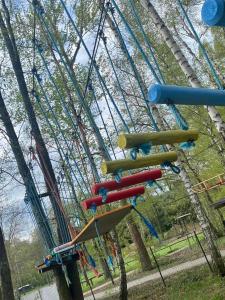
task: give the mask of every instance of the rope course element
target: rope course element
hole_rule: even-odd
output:
[[[182,105],[196,105],[217,106],[225,106],[225,90],[220,90],[204,88],[196,88],[176,86],[162,85],[152,85],[149,90],[149,101],[154,104],[166,104],[170,103]]]
[[[148,156],[142,157],[135,160],[129,159],[110,161],[104,161],[101,166],[102,173],[105,174],[110,174],[108,173],[116,174],[121,171],[143,168],[151,166],[159,165],[163,165],[165,167],[169,166],[172,162],[176,161],[178,157],[176,152],[167,152],[165,153],[153,154]]]
[[[197,140],[199,135],[199,134],[198,130],[189,130],[185,131],[181,130],[173,130],[157,132],[144,133],[130,134],[120,134],[118,138],[118,146],[123,149],[128,149],[133,148],[137,154],[140,150],[145,153],[144,154],[149,154],[150,151],[152,146],[166,144],[171,144],[187,142],[190,144]],[[149,151],[146,153],[146,147]]]
[[[206,62],[207,63],[211,73],[219,89],[223,89],[223,85],[216,71],[213,63],[208,54],[206,49],[202,43],[189,17],[187,12],[184,7],[181,0],[177,0],[178,6],[179,6],[184,17],[186,19],[189,26],[202,52],[204,58]]]
[[[197,184],[192,187],[192,191],[196,193],[200,193],[211,190],[212,189],[219,187],[223,185],[225,185],[225,174],[223,173],[218,175],[217,175],[209,179],[203,181]]]
[[[201,13],[203,22],[209,26],[219,26],[224,27],[225,25],[225,4],[223,0],[206,0],[203,5]]]
[[[150,40],[149,39],[143,28],[142,24],[134,4],[132,0],[129,0],[130,5],[136,22],[139,26],[142,34],[147,45],[150,51],[155,67],[153,66],[148,58],[148,57],[141,45],[136,36],[123,14],[114,0],[112,0],[112,4],[113,4],[121,19],[127,29],[127,30],[131,36],[144,60],[149,68],[153,76],[158,84],[165,84],[165,81],[153,51]],[[182,130],[186,130],[188,129],[188,125],[186,121],[183,117],[178,109],[171,103],[172,104],[168,104],[169,107],[174,116],[176,121],[178,125]],[[159,127],[153,122],[155,128]],[[152,115],[150,120],[154,119]],[[146,103],[148,107],[147,100],[146,102]],[[157,72],[154,70],[157,69]]]
[[[105,202],[103,202],[102,196],[98,196],[82,201],[81,204],[85,210],[92,208],[93,206],[96,207],[106,204],[118,201],[129,198],[133,197],[137,197],[143,194],[144,194],[145,190],[144,186],[140,186],[138,187],[134,187],[129,189],[125,189],[123,190],[110,193],[108,193]]]
[[[156,170],[151,170],[145,171],[127,176],[123,177],[119,183],[114,180],[104,182],[100,183],[96,183],[92,185],[92,190],[93,194],[98,195],[98,194],[102,196],[102,197],[110,191],[116,190],[131,186],[131,185],[135,185],[140,183],[154,181],[162,177],[162,171],[159,169],[154,169]]]

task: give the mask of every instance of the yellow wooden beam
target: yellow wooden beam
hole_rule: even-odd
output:
[[[127,170],[143,168],[145,167],[159,165],[165,162],[171,162],[176,161],[178,157],[176,152],[167,152],[163,153],[155,154],[135,159],[137,160],[128,159],[120,160],[108,161],[104,161],[101,166],[102,173],[104,174],[115,173],[119,170],[123,170],[123,171]]]
[[[198,130],[193,129],[191,130],[175,130],[156,132],[145,133],[131,134],[120,134],[118,138],[118,146],[122,149],[127,149],[136,147],[145,144],[150,143],[151,145],[155,145],[172,144],[190,141],[194,141],[198,139],[199,134]]]

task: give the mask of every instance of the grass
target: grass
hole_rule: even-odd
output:
[[[195,239],[191,238],[189,240],[191,244],[192,248],[190,250],[187,239],[183,240],[178,243],[169,243],[158,249],[154,249],[154,253],[155,253],[159,263],[162,270],[179,264],[189,260],[193,260],[203,255]],[[140,273],[140,264],[138,260],[135,252],[130,249],[126,249],[124,255],[126,266],[126,272],[136,271],[136,274],[128,276],[130,280],[132,279],[136,279],[142,276]],[[93,279],[93,288],[101,285],[105,283],[104,277],[103,277]],[[221,237],[223,238],[218,239],[217,243],[221,250],[225,248],[225,237]],[[179,294],[175,296],[171,295],[171,299],[179,299],[183,300],[196,299],[204,299],[202,298],[182,298]],[[205,244],[204,236],[201,232],[198,237],[202,244],[205,249],[207,248]],[[114,279],[119,276],[119,271],[117,268],[113,275]],[[208,282],[213,288],[216,283],[214,281],[216,277],[212,277],[212,283]],[[85,292],[89,290],[88,286],[85,284],[83,284],[83,291]],[[175,294],[175,290],[174,292],[171,284],[172,292],[168,286],[167,290],[168,294],[173,293]],[[218,298],[220,296],[216,296],[217,298],[205,298],[215,300],[225,299],[225,295],[223,298]],[[183,286],[180,287],[180,292],[185,289],[185,282]],[[93,277],[93,273],[88,272],[89,277]],[[152,272],[148,272],[148,274],[153,273],[157,271],[155,268]],[[191,291],[194,287],[194,282],[192,286],[190,283]],[[182,250],[178,253],[173,253],[178,250]],[[190,292],[190,296],[193,294],[190,290],[187,294]],[[208,274],[208,267],[205,268]],[[172,254],[171,257],[167,255]],[[150,297],[145,299],[151,299]],[[200,284],[202,282],[197,282]],[[189,274],[193,272],[189,272]],[[166,300],[169,298],[165,298]],[[176,289],[176,282],[175,287]]]
[[[125,258],[126,267],[126,271],[127,273],[131,271],[138,270],[140,270],[140,265],[139,261],[135,259],[136,260],[130,260],[127,258],[126,260]],[[103,284],[106,282],[103,276],[102,276],[98,278],[96,276],[93,280],[93,284],[92,288],[94,288]],[[112,271],[113,278],[115,278],[119,277],[120,273],[118,268],[116,268],[116,269],[113,273]],[[89,289],[88,285],[85,282],[83,285],[83,292],[87,292]],[[92,277],[93,277],[93,273],[89,271],[88,270],[87,274],[89,278]],[[82,275],[81,280],[82,282],[84,279]]]
[[[187,239],[182,240],[176,243],[172,242],[166,245],[159,249],[155,249],[154,252],[159,261],[160,264],[163,270],[166,265],[167,268],[169,264],[170,265],[172,261],[171,260],[167,261],[166,259],[166,255],[167,255],[174,252],[178,250],[182,250],[190,248],[189,247],[189,243],[190,241],[191,246],[198,247],[196,244],[196,239],[192,238],[189,238],[189,242],[188,241]],[[141,272],[140,271],[140,263],[135,252],[130,251],[130,254],[124,255],[124,259],[127,273],[131,271]],[[94,288],[103,284],[106,282],[103,276],[98,278],[97,277],[92,280],[93,284],[92,288]],[[119,276],[119,272],[118,267],[113,273],[112,271],[113,278],[115,278]],[[83,292],[87,292],[89,289],[88,285],[85,282],[83,285]],[[198,236],[199,240],[203,240],[204,238],[203,234],[201,232]],[[89,278],[93,277],[93,273],[90,271],[88,271],[87,274]],[[185,253],[185,255],[188,261],[190,259],[189,258]],[[81,281],[83,281],[84,280],[82,276]],[[176,264],[175,261],[172,265]],[[153,270],[154,273],[157,270]],[[224,239],[224,243],[225,245],[225,241]],[[179,262],[176,263],[179,264]],[[127,248],[126,251],[127,253]]]
[[[158,280],[144,285],[140,285],[130,289],[129,294],[129,300],[178,300],[176,299],[185,300],[225,300],[225,279],[220,277],[211,275],[211,274],[206,266],[202,267],[198,267],[188,271],[178,273],[177,275],[166,278],[166,282],[167,286],[166,288],[163,287],[161,281]],[[105,298],[104,300],[116,299],[115,294],[114,297],[110,296]]]
[[[196,239],[193,237],[189,237],[189,240],[188,242],[188,239],[185,239],[176,243],[174,242],[168,244],[161,249],[155,251],[155,253],[157,257],[164,256],[171,253],[176,251],[179,250],[184,249],[188,247],[189,247],[189,242],[190,244],[191,246],[197,243]],[[197,235],[200,241],[204,239],[204,235],[201,233]]]

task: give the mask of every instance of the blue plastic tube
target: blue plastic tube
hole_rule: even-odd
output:
[[[206,0],[203,5],[201,13],[202,17],[202,21],[206,24],[210,26],[220,26],[224,27],[225,25],[225,1],[223,0]]]
[[[152,104],[158,104],[193,105],[219,106],[225,106],[225,91],[223,90],[212,89],[202,88],[196,88],[176,86],[170,85],[165,85],[155,84],[150,87],[148,92],[149,100]]]

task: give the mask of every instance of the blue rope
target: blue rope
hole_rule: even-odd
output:
[[[111,137],[107,129],[107,128],[106,124],[102,115],[102,112],[99,106],[98,101],[96,96],[95,91],[91,83],[89,86],[89,88],[91,92],[97,108],[103,125],[105,131],[107,136],[108,142],[112,151],[114,158],[116,158],[116,156],[113,145],[112,144]]]
[[[48,106],[49,110],[50,110],[55,122],[55,123],[59,130],[62,136],[67,148],[70,152],[73,159],[75,165],[82,180],[84,184],[84,185],[87,189],[87,191],[90,191],[88,186],[87,186],[83,176],[78,165],[76,161],[76,159],[73,154],[69,144],[67,140],[59,122],[50,104],[50,102],[46,93],[40,80],[36,79],[38,80],[38,83],[41,89],[41,91]],[[36,72],[35,75],[36,77]]]
[[[174,165],[169,161],[166,161],[160,165],[162,166],[160,167],[165,168],[171,168],[171,169],[175,174],[179,174],[181,170],[180,169],[180,168]]]
[[[142,144],[138,146],[131,149],[130,151],[130,155],[131,159],[136,160],[138,152],[139,154],[140,152],[140,151],[145,155],[151,154],[150,153],[152,147],[151,143],[145,143],[147,144]]]
[[[104,78],[103,78],[95,61],[93,61],[93,66],[95,70],[100,82],[104,88],[116,111],[119,117],[123,124],[123,125],[127,132],[129,132],[129,129],[118,108],[105,82]],[[79,37],[84,48],[89,58],[91,59],[91,55],[86,44],[83,39],[80,32],[79,31],[67,8],[64,1],[62,0],[60,0],[61,3],[72,25],[74,29]]]
[[[104,35],[104,32],[102,35],[103,44],[105,48],[109,61],[113,71],[114,75],[116,79],[117,84],[121,93],[122,97],[124,103],[130,119],[131,121],[131,123],[134,129],[134,131],[136,127],[131,113],[126,99],[120,82],[119,78],[117,73],[112,59],[107,46],[107,39]]]
[[[75,122],[70,112],[67,107],[66,103],[63,96],[59,90],[59,89],[50,71],[47,63],[43,55],[43,49],[39,43],[38,42],[37,47],[39,54],[40,55],[46,70],[47,70],[48,75],[59,97],[61,103],[63,107],[65,113],[67,117],[68,117],[72,124],[75,132],[83,147],[91,165],[92,165],[92,158],[89,155],[89,153],[81,138],[79,134],[77,134],[77,129],[79,128],[77,122]],[[96,179],[99,180],[99,174],[95,172]],[[92,170],[94,170],[96,169],[92,166]]]
[[[139,26],[141,30],[141,32],[144,37],[144,39],[149,49],[157,70],[159,74],[159,77],[157,74],[154,69],[140,44],[131,28],[117,5],[115,7],[118,12],[128,31],[134,40],[138,48],[151,71],[153,76],[159,84],[165,84],[165,81],[156,58],[150,41],[143,28],[141,21],[137,12],[137,10],[134,5],[133,0],[129,0],[130,5],[136,22]],[[186,130],[189,128],[187,122],[176,107],[175,105],[170,104],[168,106],[173,114],[178,125],[182,130]],[[115,3],[115,0],[111,2]]]
[[[152,73],[156,79],[159,84],[160,82],[160,80],[158,76],[144,51],[137,39],[133,31],[128,23],[125,18],[118,6],[114,0],[111,0],[112,3],[119,15],[121,19],[125,25],[128,31],[132,37],[141,54],[143,58],[147,64]]]
[[[140,74],[136,67],[136,66],[129,52],[125,43],[122,35],[118,25],[115,18],[113,9],[112,12],[112,17],[115,29],[117,32],[122,48],[127,58],[127,59],[131,66],[133,73],[135,76],[137,81],[147,109],[147,113],[151,122],[153,126],[156,131],[160,131],[159,130],[157,123],[156,123],[152,114],[151,107],[148,100],[147,99],[147,90],[145,90],[145,87],[143,82],[142,82]]]
[[[149,220],[142,215],[144,214],[141,214],[134,206],[133,208],[134,210],[139,216],[148,229],[150,233],[152,236],[157,238],[158,240],[159,238],[158,234],[156,230]]]
[[[97,137],[99,143],[104,151],[105,154],[108,158],[108,160],[112,160],[111,159],[108,152],[106,147],[105,146],[103,139],[95,122],[91,113],[90,109],[88,105],[83,97],[79,87],[79,85],[77,81],[74,73],[69,67],[62,56],[61,52],[60,52],[56,42],[51,32],[49,31],[48,26],[43,15],[44,15],[44,8],[38,5],[34,5],[35,11],[37,14],[40,21],[44,26],[46,30],[47,34],[55,48],[58,53],[67,73],[72,83],[75,88],[76,93],[81,104],[85,109],[86,113],[91,125],[94,130]]]
[[[142,34],[147,45],[149,50],[150,50],[151,56],[156,67],[157,71],[159,74],[158,79],[158,83],[159,83],[163,82],[165,85],[165,81],[162,73],[156,58],[154,52],[154,51],[149,38],[145,32],[141,21],[138,13],[137,8],[136,8],[133,0],[129,0],[129,3],[131,7],[132,11],[133,14],[136,22],[139,27],[140,27],[141,31]]]
[[[41,103],[40,97],[39,97],[35,91],[33,91],[33,95],[36,100],[37,103],[42,112],[47,123],[52,133],[54,139],[56,143],[58,152],[62,160],[63,161],[64,161],[63,156],[66,158],[67,156],[62,147],[61,146],[60,142],[59,142],[54,129],[49,121],[48,116],[47,116],[45,111]],[[80,188],[80,190],[82,193],[85,198],[86,196],[86,194],[84,193],[82,188],[80,184],[78,179],[77,178],[69,161],[66,162],[69,164],[70,171],[72,172],[77,183]]]

